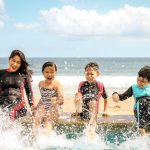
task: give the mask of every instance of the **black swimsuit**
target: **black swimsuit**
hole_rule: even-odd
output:
[[[99,92],[101,92],[98,84],[96,81],[91,83],[90,83],[87,81],[86,81],[80,86],[79,87],[79,91],[82,95],[83,104],[82,107],[82,112],[80,113],[80,117],[83,119],[90,119],[89,108],[89,102],[94,100],[97,101],[99,100]],[[103,91],[101,95],[105,100],[107,98],[107,94],[103,85]]]
[[[26,115],[26,111],[27,111],[25,106],[24,97],[24,87],[26,92],[26,93],[29,103],[30,106],[33,105],[33,95],[31,85],[30,77],[24,75],[16,72],[10,72],[7,70],[0,70],[0,106],[2,109],[3,110],[8,109],[10,113],[11,119],[13,120],[18,117]]]

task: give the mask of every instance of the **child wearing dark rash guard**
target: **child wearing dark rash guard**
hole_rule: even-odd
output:
[[[0,108],[4,111],[8,110],[12,122],[17,118],[25,116],[27,112],[26,105],[25,106],[24,90],[25,90],[28,100],[30,106],[33,107],[33,95],[31,83],[31,71],[28,69],[29,65],[23,53],[19,50],[13,50],[10,55],[9,58],[9,65],[8,69],[0,70]]]
[[[59,116],[59,106],[61,106],[63,104],[64,100],[63,89],[61,83],[55,79],[55,78],[57,71],[57,65],[52,62],[48,62],[44,63],[42,68],[42,72],[44,76],[45,80],[40,81],[39,84],[39,89],[41,94],[41,98],[34,113],[33,122],[33,139],[37,133],[37,130],[42,122],[45,127],[47,132],[48,131],[52,131],[53,124],[58,120]]]
[[[149,126],[150,128],[150,67],[148,66],[144,66],[146,67],[141,68],[139,72],[138,73],[137,80],[137,84],[132,85],[129,89],[122,94],[119,94],[116,92],[113,93],[112,98],[115,102],[126,100],[128,98],[132,96],[134,97],[134,102],[135,100],[134,107],[134,114],[138,123],[139,128],[139,132],[142,136],[145,135],[145,128]]]
[[[101,95],[104,99],[104,112],[103,114],[107,116],[106,109],[107,111],[107,95],[104,86],[100,81],[96,81],[96,79],[99,75],[100,73],[98,64],[94,62],[90,62],[85,66],[85,70],[84,74],[85,74],[86,81],[81,81],[79,84],[78,91],[75,96],[75,100],[76,114],[77,114],[84,120],[88,120],[90,128],[88,134],[94,134],[92,133],[93,131],[95,132],[97,116],[99,106],[99,102]]]

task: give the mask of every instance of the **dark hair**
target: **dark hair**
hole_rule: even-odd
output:
[[[99,65],[98,64],[94,62],[92,62],[88,63],[85,67],[85,71],[87,68],[93,68],[95,70],[99,70]]]
[[[150,79],[150,66],[144,66],[143,69],[142,67],[138,73],[139,77],[146,78],[148,81],[149,83]]]
[[[95,62],[91,62],[89,63],[85,66],[85,70],[89,68],[93,68],[96,72],[97,70],[98,76],[100,74],[99,69],[99,65]]]
[[[21,61],[21,65],[19,69],[18,68],[17,72],[27,75],[31,75],[32,74],[32,70],[28,68],[30,67],[28,66],[30,66],[26,60],[25,56],[23,52],[19,50],[13,50],[10,55],[9,58],[10,59],[16,56],[17,55],[20,57]]]
[[[46,67],[53,67],[57,73],[57,67],[55,63],[53,62],[47,61],[49,62],[45,62],[42,67],[42,73]]]

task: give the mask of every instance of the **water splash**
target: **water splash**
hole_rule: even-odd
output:
[[[50,134],[46,134],[44,133],[42,127],[39,131],[39,134],[37,138],[34,142],[31,143],[31,124],[24,126],[22,125],[18,122],[15,123],[13,127],[12,126],[10,122],[9,116],[7,116],[7,113],[4,113],[0,111],[0,142],[0,149],[9,150],[19,150],[43,150],[54,149],[58,150],[67,149],[74,149],[91,150],[89,149],[95,150],[99,149],[100,150],[109,149],[122,150],[120,149],[135,150],[140,150],[142,145],[142,149],[146,150],[150,150],[150,136],[142,137],[138,136],[137,132],[132,131],[132,130],[133,129],[129,128],[128,129],[124,128],[117,130],[113,127],[105,128],[107,127],[100,127],[97,129],[98,135],[96,138],[92,138],[87,137],[84,131],[76,132],[76,130],[74,130],[74,126],[68,131],[72,133],[68,133],[62,127],[62,131],[58,134],[59,133],[55,131],[57,130],[61,130],[61,129],[57,128]],[[71,136],[71,134],[74,135],[79,135],[77,136]]]

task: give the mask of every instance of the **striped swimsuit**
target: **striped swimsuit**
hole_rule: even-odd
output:
[[[51,106],[51,98],[53,97],[57,97],[57,93],[56,90],[52,89],[48,89],[43,87],[40,89],[41,95],[40,105],[44,105],[46,112],[48,112]]]

